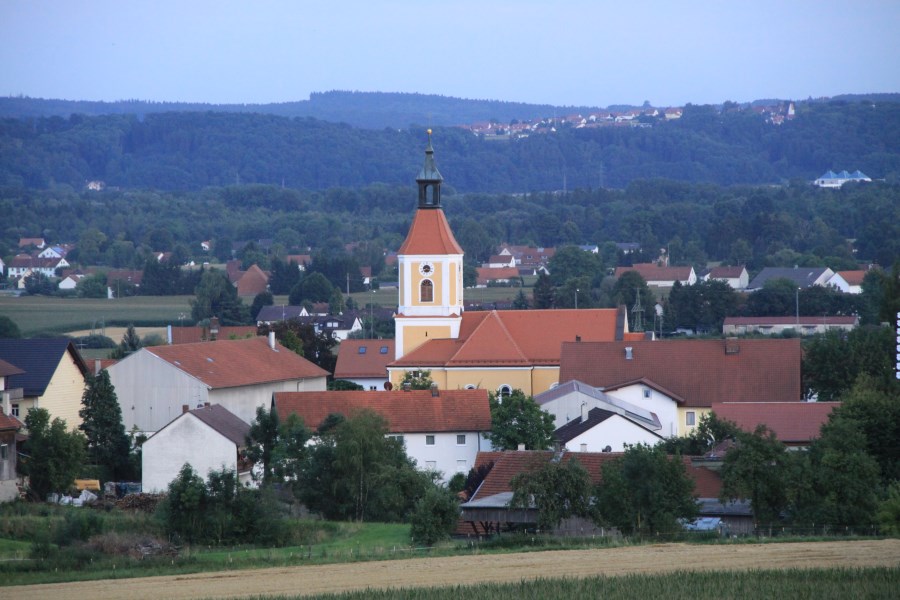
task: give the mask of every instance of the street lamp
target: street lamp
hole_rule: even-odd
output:
[[[575,292],[575,308],[577,311],[578,307],[578,294],[580,291],[580,290],[576,288]]]
[[[795,294],[795,307],[796,323],[799,328],[799,292],[801,288],[797,287]]]

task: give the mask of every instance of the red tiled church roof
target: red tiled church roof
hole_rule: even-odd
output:
[[[387,365],[393,361],[395,352],[395,340],[359,339],[348,339],[341,342],[338,353],[334,376],[336,378],[387,377]],[[362,347],[366,350],[361,352]]]
[[[398,251],[398,255],[463,255],[463,250],[456,240],[451,230],[443,210],[438,208],[417,210],[405,241]]]

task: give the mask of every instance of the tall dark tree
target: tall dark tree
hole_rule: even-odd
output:
[[[103,469],[104,480],[117,481],[130,478],[132,474],[132,464],[130,460],[131,443],[124,427],[121,410],[114,387],[110,380],[108,373],[105,369],[95,376],[88,376],[82,400],[82,407],[79,412],[82,422],[79,427],[85,435],[89,460]]]
[[[0,315],[0,339],[5,338],[21,338],[21,333],[17,324],[7,316],[3,315]]]
[[[739,433],[736,447],[726,454],[721,472],[723,481],[722,499],[749,499],[757,524],[770,525],[777,522],[788,504],[789,471],[788,466],[789,457],[785,447],[765,425],[759,425],[753,434]]]
[[[548,309],[554,307],[555,289],[548,275],[540,273],[537,281],[533,290],[533,307],[536,309]]]
[[[246,308],[238,296],[236,287],[231,283],[224,272],[216,270],[211,270],[203,273],[195,291],[196,298],[191,301],[191,315],[196,322],[213,317],[218,317],[222,325],[238,325],[247,323],[249,319]]]
[[[54,418],[51,423],[49,412],[43,408],[32,408],[25,417],[25,425],[30,435],[24,446],[25,457],[19,464],[20,473],[29,477],[29,490],[33,498],[43,501],[49,493],[62,493],[68,491],[83,467],[86,441],[81,433],[68,430],[65,421],[59,418]]]
[[[280,425],[277,410],[267,410],[263,407],[256,407],[256,417],[252,423],[246,439],[246,451],[248,459],[262,466],[262,485],[270,485],[274,480],[274,456],[279,439],[279,431]]]

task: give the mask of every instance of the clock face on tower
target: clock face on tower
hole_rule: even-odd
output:
[[[433,275],[434,269],[433,265],[429,262],[424,262],[419,265],[419,270],[420,274],[427,277]]]

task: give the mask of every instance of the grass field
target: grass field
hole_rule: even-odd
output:
[[[190,296],[141,296],[109,300],[103,299],[63,298],[36,296],[24,296],[20,297],[0,296],[0,314],[8,317],[16,323],[24,337],[30,337],[40,333],[64,333],[79,330],[99,329],[103,325],[125,325],[132,323],[139,325],[152,325],[179,324],[181,314],[185,315],[185,325],[190,322]]]

